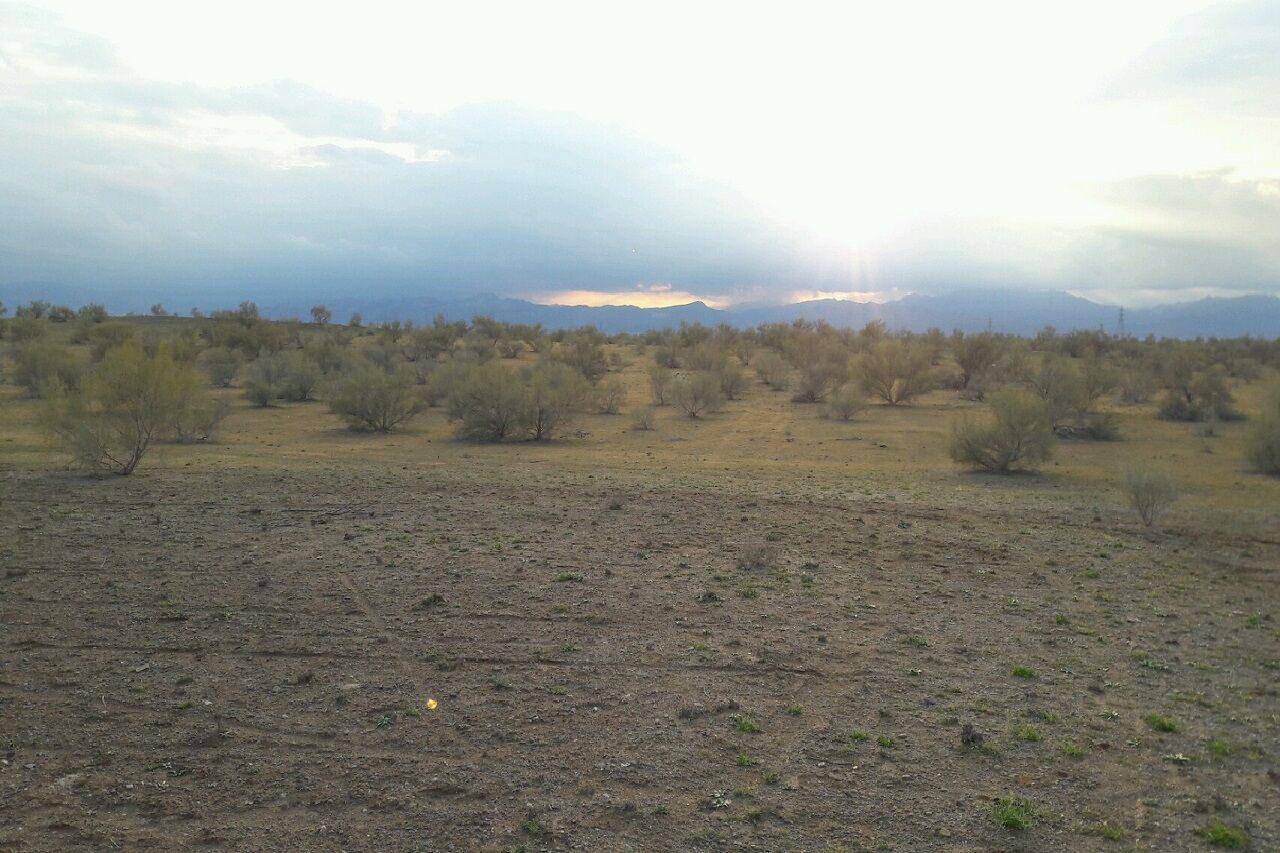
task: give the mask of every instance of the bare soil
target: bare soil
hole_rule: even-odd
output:
[[[1197,830],[1217,819],[1248,832],[1255,850],[1280,849],[1277,590],[1280,532],[1241,534],[1186,522],[1149,533],[1033,476],[969,482],[965,489],[873,486],[832,476],[751,476],[707,470],[610,470],[503,459],[501,452],[433,466],[406,460],[282,468],[157,466],[125,480],[17,468],[0,473],[0,529],[7,531],[0,577],[0,849],[631,850],[922,850],[1209,849]],[[1029,829],[1005,829],[991,818],[994,800],[1011,796],[1031,804]],[[1173,732],[1153,729],[1151,714],[1168,716]]]

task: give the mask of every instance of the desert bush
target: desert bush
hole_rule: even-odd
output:
[[[725,362],[721,364],[715,372],[720,384],[721,392],[726,400],[738,400],[747,387],[747,379],[743,370],[737,365]]]
[[[420,411],[421,401],[410,374],[402,368],[389,371],[369,365],[355,368],[334,380],[327,392],[330,410],[344,418],[351,428],[388,432],[410,419]]]
[[[264,407],[272,405],[282,395],[287,369],[286,360],[280,354],[268,354],[260,356],[249,365],[245,383],[245,397],[256,405]]]
[[[1246,459],[1254,471],[1265,474],[1280,475],[1280,384],[1270,390],[1261,413],[1252,423],[1247,434],[1245,446]]]
[[[863,390],[890,405],[900,405],[931,388],[931,367],[927,352],[917,345],[895,338],[887,338],[876,343],[858,360],[858,372]]]
[[[101,361],[111,349],[133,342],[138,340],[136,328],[124,322],[106,322],[96,326],[89,334],[88,339],[92,361]]]
[[[1220,421],[1240,420],[1243,415],[1235,408],[1234,399],[1227,385],[1227,374],[1224,366],[1215,364],[1205,369],[1196,371],[1187,379],[1169,387],[1159,407],[1158,415],[1159,419],[1194,422],[1202,421],[1212,417]]]
[[[75,312],[71,307],[64,305],[59,305],[51,308],[48,313],[48,318],[51,322],[60,323],[64,323],[72,321],[76,316]]]
[[[48,334],[48,324],[41,319],[28,316],[19,315],[5,324],[8,335],[14,343],[25,343],[42,339]]]
[[[724,402],[718,378],[710,373],[700,372],[676,378],[672,386],[672,401],[677,408],[690,418],[696,418],[705,413],[718,411]]]
[[[197,385],[188,385],[183,401],[172,413],[168,424],[175,440],[180,443],[189,443],[214,440],[218,428],[231,410],[227,400],[214,398]]]
[[[815,403],[824,400],[831,393],[847,382],[849,378],[849,353],[841,346],[832,342],[824,342],[815,347],[795,345],[790,350],[791,361],[796,368],[795,388],[792,398],[793,402]]]
[[[769,349],[759,352],[756,356],[753,366],[759,379],[773,391],[785,391],[789,385],[790,369],[786,361],[775,350]]]
[[[1003,353],[1003,346],[999,338],[990,333],[967,335],[958,332],[953,339],[954,355],[956,362],[960,369],[959,387],[963,390],[982,377],[997,364]]]
[[[647,369],[649,383],[653,404],[659,406],[668,405],[673,378],[670,370],[658,364],[654,364]]]
[[[564,342],[556,352],[557,358],[577,370],[589,381],[594,382],[607,372],[608,364],[603,347],[589,335],[578,335]]]
[[[284,355],[284,371],[279,394],[283,400],[297,402],[302,402],[312,399],[323,378],[323,372],[318,365],[306,352],[294,351]]]
[[[85,367],[83,360],[67,348],[48,341],[40,340],[19,345],[12,353],[13,365],[12,380],[33,396],[42,396],[49,387],[58,386],[73,389],[78,386]]]
[[[655,412],[653,407],[642,407],[635,410],[632,414],[631,425],[631,429],[639,431],[650,431],[654,429],[655,419]]]
[[[449,391],[448,410],[450,418],[459,422],[458,437],[479,441],[498,441],[519,434],[525,417],[525,388],[515,371],[494,362],[486,362],[467,371]]]
[[[954,428],[950,448],[951,458],[958,463],[998,473],[1006,473],[1014,469],[1032,467],[1051,458],[1054,436],[1048,408],[1042,399],[1026,391],[1008,389],[993,392],[987,396],[994,420],[989,426],[965,422]]]
[[[185,408],[207,397],[193,368],[175,362],[164,349],[153,355],[148,353],[136,342],[129,342],[111,350],[84,378],[79,389],[58,388],[50,395],[44,424],[83,469],[96,473],[108,471],[126,475],[134,471],[154,441],[170,428]]]
[[[590,386],[578,371],[564,364],[553,362],[542,362],[534,366],[522,369],[520,375],[524,388],[516,425],[507,433],[523,431],[533,440],[546,440],[564,430],[591,392]]]
[[[327,325],[331,320],[332,316],[330,311],[324,304],[316,304],[309,310],[314,324],[321,326]]]
[[[1157,383],[1154,373],[1143,364],[1134,362],[1124,365],[1117,374],[1118,397],[1122,403],[1131,404],[1139,404],[1147,402],[1154,393]]]
[[[1180,492],[1177,482],[1171,473],[1164,469],[1148,466],[1130,466],[1122,472],[1122,488],[1131,505],[1139,515],[1145,526],[1151,527],[1178,497]]]
[[[35,300],[24,306],[19,306],[15,311],[15,318],[25,318],[39,320],[46,318],[52,307],[48,301],[44,300]]]
[[[618,414],[626,398],[626,390],[623,382],[619,376],[612,376],[600,381],[596,387],[594,395],[597,411],[602,414]]]
[[[209,378],[211,384],[217,387],[228,387],[233,384],[244,362],[244,357],[240,351],[222,347],[214,347],[202,353],[200,360]]]
[[[865,407],[865,398],[857,387],[851,385],[847,385],[830,395],[823,411],[825,417],[845,421],[851,420],[855,415]]]

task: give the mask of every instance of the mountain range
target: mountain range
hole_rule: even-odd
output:
[[[921,332],[933,328],[971,332],[987,330],[1031,336],[1048,325],[1062,332],[1078,329],[1096,329],[1145,337],[1280,337],[1280,296],[1253,295],[1123,309],[1094,302],[1065,292],[1006,289],[967,289],[936,295],[911,294],[895,301],[881,303],[826,299],[784,304],[745,304],[719,310],[699,301],[667,307],[647,308],[625,305],[598,306],[545,304],[491,294],[450,297],[433,295],[361,296],[326,301],[335,321],[342,322],[358,312],[366,323],[397,320],[425,323],[440,313],[453,321],[483,315],[502,321],[535,324],[554,329],[592,325],[607,333],[643,331],[678,326],[681,322],[748,327],[770,322],[825,321],[836,326],[858,328],[873,320],[881,320],[891,329]],[[73,305],[103,301],[112,312],[145,311],[155,294],[97,293],[91,290],[38,283],[0,287],[0,297],[11,309],[22,301],[37,298]],[[262,314],[273,319],[308,318],[312,301],[291,300],[262,306]]]
[[[488,294],[452,299],[413,297],[398,299],[352,299],[327,302],[335,321],[344,321],[355,311],[368,323],[394,319],[427,322],[439,313],[452,320],[484,315],[504,322],[539,323],[550,329],[592,325],[607,333],[636,332],[677,326],[682,322],[712,325],[724,323],[740,327],[797,320],[824,321],[836,326],[858,328],[873,320],[882,320],[890,329],[922,332],[932,328],[971,332],[988,330],[1031,336],[1049,325],[1062,332],[1078,329],[1101,329],[1111,334],[1166,337],[1280,337],[1280,297],[1260,295],[1202,299],[1198,301],[1124,310],[1065,293],[1052,291],[966,290],[935,296],[913,294],[896,301],[880,303],[830,299],[784,304],[757,304],[718,309],[699,301],[661,308],[543,304]],[[263,309],[271,317],[308,317],[309,306],[285,304]]]

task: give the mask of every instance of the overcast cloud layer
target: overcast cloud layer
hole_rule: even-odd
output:
[[[736,94],[664,123],[628,127],[626,108],[461,97],[436,110],[335,92],[308,80],[276,78],[230,84],[140,73],[108,35],[97,35],[72,25],[73,15],[27,5],[0,4],[0,295],[30,281],[207,305],[313,295],[317,300],[355,292],[458,294],[484,291],[549,299],[619,293],[618,302],[706,297],[710,301],[787,300],[816,294],[934,292],[975,285],[1062,288],[1099,300],[1133,304],[1211,294],[1280,293],[1280,3],[1220,4],[1193,12],[1148,44],[1139,44],[1084,95],[1049,91],[1028,107],[1004,100],[998,87],[942,114],[914,98],[930,89],[928,74],[902,84],[899,99],[858,107],[859,92],[895,95],[893,69],[876,79],[821,67],[823,98],[760,116]],[[786,91],[759,98],[759,111],[787,102]],[[772,136],[752,133],[750,123],[768,121]]]

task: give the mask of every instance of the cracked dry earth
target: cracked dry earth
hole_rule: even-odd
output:
[[[841,483],[716,477],[679,479],[484,464],[417,469],[184,472],[158,469],[124,481],[8,473],[0,518],[9,536],[0,586],[4,654],[0,669],[0,849],[472,850],[865,849],[931,850],[1208,849],[1196,830],[1215,818],[1248,831],[1256,850],[1280,848],[1277,745],[1276,541],[1218,541],[1211,530],[1145,534],[1033,486],[898,494]],[[1033,825],[1015,832],[991,820],[993,799],[1014,796],[1032,804]],[[1143,718],[1167,714],[1178,730],[1159,733]],[[764,564],[740,568],[737,557],[755,549]],[[967,722],[983,742],[960,742]]]

